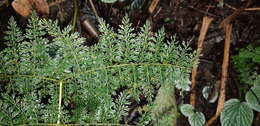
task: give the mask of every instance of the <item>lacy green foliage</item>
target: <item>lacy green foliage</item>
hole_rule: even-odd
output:
[[[124,18],[117,33],[102,20],[100,20],[100,29],[101,34],[99,42],[95,45],[90,47],[84,47],[85,40],[79,36],[79,33],[72,33],[69,26],[63,29],[59,28],[56,21],[41,19],[35,14],[33,14],[24,33],[18,28],[13,18],[11,17],[5,39],[8,47],[0,52],[0,76],[2,83],[0,97],[0,122],[6,124],[45,123],[112,123],[127,122],[122,118],[129,114],[129,106],[133,100],[140,102],[140,96],[144,96],[148,103],[138,109],[140,116],[136,124],[141,125],[154,123],[155,119],[150,118],[157,112],[156,107],[158,104],[153,103],[156,91],[159,87],[172,88],[176,87],[182,91],[188,90],[190,82],[189,79],[189,73],[195,61],[195,53],[187,53],[191,51],[186,45],[178,46],[174,38],[169,42],[165,43],[164,37],[165,35],[163,28],[153,35],[150,31],[149,24],[144,25],[138,34],[134,33],[128,18]]]
[[[252,45],[250,45],[246,48],[243,48],[239,50],[239,54],[235,56],[233,56],[233,61],[235,65],[235,67],[239,74],[239,79],[240,79],[242,83],[245,83],[251,85],[254,83],[252,83],[256,77],[257,76],[259,76],[259,74],[257,75],[256,71],[258,70],[257,66],[259,66],[260,62],[260,47],[253,48]]]
[[[222,113],[221,112],[221,117],[220,119],[222,126],[251,126],[253,119],[254,115],[253,114],[253,109],[257,111],[260,111],[260,86],[259,88],[260,77],[255,68],[260,62],[260,47],[253,48],[252,46],[248,46],[247,48],[241,49],[239,50],[239,54],[235,56],[233,56],[233,61],[237,70],[239,74],[239,78],[241,82],[247,84],[248,87],[244,88],[246,96],[245,97],[246,102],[241,102],[241,100],[237,99],[231,99],[225,102],[224,109]]]

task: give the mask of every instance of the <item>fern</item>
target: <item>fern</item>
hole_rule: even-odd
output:
[[[258,67],[257,67],[260,63],[260,47],[254,47],[251,45],[250,45],[245,48],[241,48],[239,51],[239,54],[232,57],[233,58],[233,62],[236,69],[239,74],[238,76],[240,81],[243,83],[250,85],[252,85],[253,80],[258,76],[257,73],[258,75],[257,71]]]
[[[239,74],[239,78],[241,82],[247,84],[245,88],[240,88],[245,91],[245,95],[245,102],[244,102],[239,99],[231,99],[225,102],[224,109],[221,115],[220,121],[222,126],[228,126],[232,125],[237,126],[243,125],[244,126],[251,126],[254,118],[253,110],[260,112],[260,96],[259,89],[260,91],[259,81],[259,77],[260,77],[256,69],[255,71],[253,67],[258,65],[260,62],[259,55],[260,49],[259,47],[253,48],[250,44],[247,48],[243,48],[239,50],[239,54],[235,56],[233,56],[233,61],[237,70]],[[246,85],[242,85],[242,87],[244,86]]]
[[[156,110],[159,103],[154,104],[154,100],[164,96],[155,96],[157,88],[169,88],[174,91],[175,87],[182,91],[189,90],[189,74],[196,58],[194,53],[187,53],[191,50],[185,45],[179,46],[173,37],[171,41],[165,42],[165,34],[163,28],[153,35],[150,31],[150,25],[146,23],[139,33],[134,33],[128,17],[124,17],[121,25],[117,32],[111,28],[101,19],[99,29],[102,34],[99,41],[96,45],[89,47],[84,46],[85,40],[80,37],[79,33],[72,33],[70,25],[62,30],[55,21],[40,19],[34,12],[24,33],[18,28],[13,18],[10,19],[8,29],[5,39],[8,47],[0,52],[0,79],[4,82],[0,96],[0,120],[3,124],[50,123],[78,123],[82,124],[87,123],[119,123],[124,121],[122,118],[127,116],[130,110],[129,106],[133,100],[140,102],[143,95],[147,101],[147,105],[141,106],[139,112],[140,116],[136,124],[139,125],[155,124],[159,119],[151,118],[152,113],[159,117],[162,110]]]

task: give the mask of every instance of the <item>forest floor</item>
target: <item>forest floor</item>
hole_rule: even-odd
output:
[[[202,54],[199,65],[197,69],[196,85],[194,89],[196,92],[196,110],[203,112],[206,116],[206,120],[208,120],[215,114],[218,101],[213,98],[219,90],[222,73],[222,68],[224,52],[225,35],[225,29],[220,26],[223,20],[228,19],[230,24],[232,24],[231,46],[229,52],[230,58],[238,53],[238,49],[247,47],[247,45],[251,44],[260,46],[260,2],[256,0],[225,0],[222,6],[218,0],[123,0],[110,4],[104,3],[99,0],[82,0],[77,3],[73,3],[73,0],[62,0],[64,1],[50,8],[50,12],[47,18],[58,19],[62,27],[68,25],[75,15],[73,12],[77,10],[76,22],[75,29],[83,36],[87,38],[87,44],[90,45],[96,42],[98,32],[97,30],[97,20],[96,16],[103,18],[112,26],[116,29],[121,24],[121,20],[125,14],[129,15],[131,21],[136,31],[140,30],[140,27],[148,20],[152,25],[152,31],[156,31],[164,26],[167,38],[170,39],[170,36],[175,35],[180,42],[188,42],[195,51],[197,48],[197,43],[201,34],[205,34],[203,39]],[[6,28],[9,17],[13,16],[19,20],[19,25],[23,27],[26,23],[26,17],[20,16],[11,6],[11,0],[9,0],[8,6],[6,5],[0,6],[0,49],[4,48],[3,38],[4,34],[3,32]],[[238,79],[236,70],[233,63],[229,60],[228,73],[226,91],[226,99],[235,98],[240,97],[238,92],[240,83]],[[202,95],[202,91],[205,86],[215,87],[212,90],[212,99],[205,99]],[[206,17],[212,19],[208,27],[202,31],[203,19]],[[181,116],[178,126],[188,126],[188,120]],[[254,126],[259,126],[260,122],[260,114],[255,113]],[[190,98],[186,96],[185,100],[186,104],[190,102]],[[219,126],[220,124],[218,119],[213,125]],[[77,5],[76,10],[72,5]],[[93,1],[92,6],[90,1]]]

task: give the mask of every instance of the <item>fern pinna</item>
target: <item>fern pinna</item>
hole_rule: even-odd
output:
[[[128,123],[139,125],[158,125],[172,119],[161,118],[161,115],[170,114],[176,117],[176,106],[173,106],[174,98],[171,104],[162,99],[169,96],[159,91],[157,98],[157,89],[166,90],[172,95],[175,87],[183,91],[189,90],[190,85],[189,76],[192,67],[195,62],[195,53],[187,53],[191,52],[187,45],[178,45],[173,37],[171,41],[165,42],[165,38],[164,28],[155,33],[150,32],[149,24],[144,25],[139,33],[135,33],[127,17],[123,18],[122,24],[116,33],[113,29],[102,20],[100,20],[99,29],[101,33],[98,44],[88,47],[83,46],[85,41],[78,33],[72,33],[70,25],[63,29],[59,28],[57,21],[53,21],[39,18],[36,14],[32,14],[25,32],[21,31],[17,26],[13,18],[10,19],[8,29],[5,39],[8,47],[0,52],[0,76],[1,80],[0,111],[0,120],[1,124],[29,124],[50,123],[64,124],[67,123],[103,123],[124,124]],[[129,116],[130,111],[130,107],[133,101],[138,102],[145,100],[146,104],[135,108],[139,116],[134,120],[128,120],[123,117]],[[173,107],[175,111],[169,113],[165,110],[172,109]]]

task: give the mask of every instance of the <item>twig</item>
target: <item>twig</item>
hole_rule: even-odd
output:
[[[243,10],[248,11],[259,11],[260,10],[259,6],[258,8],[246,8]],[[237,10],[237,8],[233,7],[230,5],[226,3],[225,6],[228,6],[226,7],[230,8],[234,10]]]
[[[232,35],[232,24],[225,24],[225,36],[224,51],[224,55],[222,67],[222,72],[220,88],[220,94],[218,102],[217,109],[215,115],[204,125],[206,126],[210,126],[218,117],[221,113],[224,107],[224,105],[226,97],[226,85],[228,69],[229,61],[229,56],[230,46]]]
[[[222,73],[220,89],[220,95],[219,97],[217,109],[215,115],[212,117],[210,119],[204,126],[209,126],[218,118],[222,111],[224,107],[224,105],[226,94],[226,86],[227,74],[228,70],[229,54],[231,39],[232,30],[232,26],[230,22],[232,21],[243,12],[245,8],[246,8],[252,4],[252,0],[248,0],[245,6],[240,8],[233,13],[229,16],[227,17],[220,23],[219,27],[224,28],[225,30],[225,38],[224,55],[222,67]]]
[[[219,113],[219,115],[222,110],[224,106],[225,99],[226,93],[225,95],[226,89],[226,84],[227,78],[229,62],[229,54],[232,35],[232,24],[227,24],[225,27],[225,36],[224,55],[222,67],[222,72],[220,88],[220,95],[217,108],[217,113]]]
[[[149,13],[152,14],[157,6],[160,0],[153,0],[149,7]]]
[[[83,28],[90,33],[90,35],[96,38],[98,38],[99,34],[98,30],[94,27],[92,23],[86,18],[85,18],[82,23]]]
[[[227,17],[221,22],[219,27],[223,27],[223,28],[227,25],[225,24],[230,24],[231,20],[232,21],[243,12],[246,8],[252,4],[252,0],[248,0],[244,7],[242,7],[238,9],[229,16]]]
[[[204,14],[205,15],[206,15],[217,18],[217,17],[221,17],[219,16],[218,16],[209,12],[204,11],[202,10],[189,5],[190,6],[186,6],[189,8],[199,12],[200,13]]]
[[[250,11],[260,11],[260,8],[247,8],[243,10]]]
[[[99,17],[93,2],[92,0],[89,0],[89,2],[94,13],[96,17]]]
[[[161,6],[158,10],[158,12],[157,10],[153,17],[154,18],[159,14],[162,9],[162,8]]]
[[[202,53],[201,52],[203,48],[203,44],[206,34],[208,30],[208,28],[210,24],[213,20],[213,18],[207,17],[203,17],[202,28],[201,26],[200,35],[198,40],[197,49],[198,53]],[[190,104],[194,106],[192,107],[195,107],[196,101],[196,89],[195,91],[196,83],[197,67],[198,66],[194,66],[192,70],[192,91],[190,97]]]

